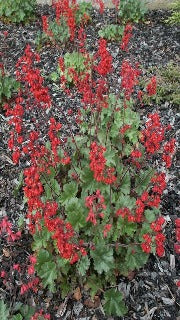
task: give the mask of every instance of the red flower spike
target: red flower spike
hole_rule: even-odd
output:
[[[146,86],[146,90],[149,96],[155,95],[156,94],[157,86],[156,78],[157,77],[153,76],[150,81],[148,85]]]

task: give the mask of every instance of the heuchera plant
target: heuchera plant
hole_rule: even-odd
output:
[[[52,21],[49,22],[48,16],[42,16],[42,23],[43,33],[39,32],[35,42],[39,46],[44,43],[51,42],[58,44],[65,43],[69,39],[74,42],[76,32],[80,26],[87,24],[87,22],[91,20],[90,14],[92,7],[91,3],[81,2],[83,3],[78,4],[76,0],[72,2],[68,0],[61,0],[57,1],[53,1],[53,6],[55,13],[56,18]]]
[[[147,11],[146,2],[143,0],[120,0],[119,3],[119,8],[118,15],[120,19],[121,22],[126,24],[128,22],[134,22],[138,23],[139,20],[143,20],[144,16]]]
[[[109,40],[113,40],[120,41],[123,35],[124,30],[124,26],[120,26],[115,24],[112,24],[108,25],[103,28],[98,32],[99,36],[105,39]]]
[[[116,95],[109,92],[108,76],[113,70],[113,59],[107,48],[106,40],[100,38],[97,51],[94,55],[91,64],[92,72],[87,71],[83,77],[74,76],[75,87],[81,96],[82,108],[77,112],[76,121],[79,127],[78,133],[74,134],[66,114],[60,110],[69,128],[69,133],[66,138],[60,133],[64,126],[53,117],[49,119],[48,141],[44,145],[40,138],[40,134],[37,129],[30,132],[27,140],[23,139],[23,117],[32,106],[45,111],[52,104],[48,89],[43,84],[43,79],[36,65],[40,60],[39,55],[33,52],[29,46],[26,48],[24,56],[20,58],[17,64],[17,79],[24,84],[24,88],[20,92],[13,109],[6,105],[7,115],[11,117],[10,123],[14,126],[8,145],[13,152],[13,162],[17,164],[22,156],[29,155],[30,166],[24,170],[24,193],[28,207],[27,217],[29,221],[29,229],[34,238],[33,247],[37,260],[35,268],[45,287],[54,292],[60,289],[62,297],[78,286],[89,288],[92,296],[99,292],[104,292],[105,303],[104,307],[105,313],[121,316],[126,312],[122,294],[116,290],[116,283],[117,277],[122,275],[127,276],[133,270],[141,268],[147,261],[150,253],[156,254],[161,258],[164,254],[164,248],[165,236],[162,230],[166,220],[161,216],[159,207],[162,193],[166,186],[165,172],[156,171],[152,163],[155,156],[160,152],[165,166],[170,166],[175,146],[175,139],[164,143],[166,131],[171,128],[162,126],[158,113],[149,114],[143,129],[141,129],[139,114],[133,110],[134,102],[132,97],[141,73],[137,64],[133,67],[128,60],[123,60],[120,72],[121,80],[121,92]],[[155,80],[151,80],[146,89],[148,94],[155,94],[156,90]],[[81,50],[84,46],[82,38],[79,45]],[[69,116],[73,110],[68,110]],[[62,67],[64,61],[60,59]],[[63,86],[66,90],[66,81]]]

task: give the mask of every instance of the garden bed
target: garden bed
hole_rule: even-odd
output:
[[[128,310],[127,315],[119,319],[129,320],[136,319],[144,320],[155,319],[163,320],[168,319],[174,320],[179,319],[179,304],[180,291],[175,284],[179,278],[180,263],[174,251],[175,234],[174,227],[174,222],[178,215],[178,162],[175,154],[173,164],[169,171],[167,186],[163,196],[161,211],[166,220],[166,252],[164,258],[157,258],[152,255],[144,268],[129,275],[129,279],[123,277],[119,278],[119,288],[123,292]],[[165,68],[170,61],[177,65],[179,61],[179,31],[177,26],[169,26],[163,22],[168,18],[170,12],[160,10],[149,12],[146,16],[145,21],[134,25],[132,38],[130,42],[128,52],[122,52],[118,43],[108,42],[108,48],[113,57],[114,74],[109,75],[110,91],[118,92],[120,85],[120,78],[119,71],[123,58],[129,59],[132,64],[139,62],[144,76],[146,76],[148,68]],[[37,309],[41,308],[46,312],[51,314],[52,319],[77,319],[81,320],[114,319],[104,315],[99,298],[93,303],[89,301],[85,291],[68,299],[62,300],[59,293],[53,294],[42,288],[36,293],[30,292],[24,295],[19,294],[19,287],[24,281],[23,277],[17,280],[15,270],[13,275],[6,283],[1,285],[0,294],[0,299],[2,299],[13,307],[18,301]],[[0,119],[0,132],[1,136],[0,147],[0,218],[6,215],[15,227],[20,217],[25,217],[26,210],[21,189],[14,196],[14,192],[20,172],[29,164],[22,161],[18,167],[14,165],[11,159],[11,154],[7,147],[9,128],[4,112],[1,108]],[[50,6],[37,6],[37,19],[29,25],[16,25],[0,23],[0,50],[2,62],[9,73],[13,75],[15,71],[15,65],[18,59],[22,55],[27,44],[34,48],[37,31],[41,29],[41,15],[53,16]],[[80,106],[80,98],[74,90],[74,96],[70,98],[58,89],[58,85],[53,83],[49,76],[57,67],[57,60],[61,55],[73,50],[73,46],[70,42],[67,46],[57,47],[52,45],[42,46],[39,53],[41,57],[40,68],[45,79],[46,85],[50,88],[53,101],[53,107],[49,112],[64,124],[64,134],[68,133],[68,126],[65,122],[64,114],[68,117],[72,130],[77,132],[77,126],[73,115],[67,115],[69,107],[75,112]],[[10,246],[5,240],[1,239],[0,255],[1,269],[8,271],[13,264],[21,264],[25,270],[28,257],[32,253],[31,248],[32,238],[24,228],[22,239]],[[178,131],[178,105],[162,99],[160,103],[137,105],[136,108],[141,115],[141,119],[145,121],[148,113],[158,110],[162,120],[163,125],[171,124],[172,128],[171,135],[177,139]],[[107,8],[102,16],[95,8],[93,12],[92,23],[86,27],[87,39],[87,47],[90,52],[95,53],[97,47],[98,33],[105,21],[111,23],[115,18],[115,10]],[[50,114],[34,113],[34,117],[38,117],[43,126],[41,134],[43,140],[47,132],[47,120]],[[26,125],[28,130],[34,129],[34,125],[29,120]],[[161,166],[160,161],[157,160],[157,166]]]

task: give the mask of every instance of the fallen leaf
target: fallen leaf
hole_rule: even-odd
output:
[[[135,275],[135,272],[134,271],[130,271],[127,276],[127,277],[130,281],[134,279]]]
[[[75,300],[79,301],[82,297],[81,291],[79,287],[77,287],[74,292],[74,295],[73,296]]]
[[[91,298],[89,298],[84,301],[84,305],[88,307],[89,308],[98,308],[100,304],[100,300],[99,296],[95,296],[93,301]]]
[[[8,249],[6,248],[4,248],[3,251],[3,255],[8,258],[10,257],[10,253]]]

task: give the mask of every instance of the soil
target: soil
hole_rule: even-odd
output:
[[[11,276],[5,284],[0,277],[0,299],[4,299],[12,308],[18,301],[33,306],[36,310],[43,308],[46,312],[51,314],[51,319],[67,319],[92,320],[119,319],[130,320],[134,319],[143,320],[150,320],[180,319],[180,293],[175,282],[180,279],[180,261],[174,251],[175,234],[174,227],[174,221],[178,216],[178,206],[179,202],[178,193],[178,160],[177,153],[174,157],[173,164],[168,174],[168,183],[162,199],[161,211],[166,220],[165,234],[167,239],[166,244],[166,255],[160,259],[151,255],[149,260],[143,269],[133,274],[131,279],[123,278],[119,279],[119,288],[123,292],[128,310],[128,314],[123,317],[105,317],[100,303],[94,304],[87,302],[87,295],[84,291],[80,300],[69,298],[62,300],[59,292],[52,294],[42,288],[36,293],[30,291],[24,295],[20,295],[20,285],[26,280],[25,271],[29,255],[32,254],[31,247],[32,239],[24,227],[22,239],[10,246],[2,236],[0,243],[0,270],[10,271]],[[114,73],[109,77],[110,89],[115,92],[119,90],[120,82],[119,72],[123,57],[129,59],[132,63],[139,62],[144,74],[150,66],[165,67],[169,61],[179,63],[179,26],[169,26],[163,22],[171,14],[167,11],[159,10],[149,12],[145,19],[145,23],[134,24],[133,35],[127,53],[121,52],[118,43],[109,42],[108,47],[114,59]],[[14,192],[19,174],[28,163],[21,163],[18,167],[13,165],[7,145],[9,126],[3,110],[1,110],[0,119],[0,219],[7,215],[16,230],[18,221],[21,216],[25,221],[26,205],[23,201],[23,195],[21,189],[15,197]],[[41,15],[48,15],[52,17],[53,13],[49,6],[37,6],[37,19],[29,25],[19,25],[5,24],[0,21],[0,56],[5,67],[9,74],[14,75],[16,61],[23,53],[25,47],[28,43],[34,49],[37,31],[41,29]],[[56,87],[48,77],[57,67],[57,59],[66,52],[74,48],[71,44],[61,48],[51,45],[42,47],[40,54],[41,59],[40,67],[46,79],[46,84],[51,90],[54,104],[53,114],[64,122],[64,118],[60,110],[60,104],[66,114],[69,107],[75,110],[80,107],[80,97],[76,96],[70,99]],[[171,124],[172,128],[171,135],[178,139],[178,106],[165,101],[159,105],[139,106],[139,110],[142,120],[146,119],[148,113],[158,109],[163,124]],[[102,16],[94,8],[92,23],[87,28],[87,46],[89,51],[95,52],[97,48],[98,32],[105,23],[114,23],[116,16],[114,9],[107,9]],[[11,269],[13,264],[19,264],[23,266],[20,275]],[[74,131],[77,130],[73,116],[70,120]],[[39,115],[34,115],[43,118],[43,123],[46,123],[47,114]],[[33,125],[30,121],[32,114],[26,127],[32,129]],[[44,125],[42,135],[46,135],[46,125]],[[65,132],[69,130],[65,122]],[[6,30],[8,35],[3,35]],[[161,164],[157,161],[159,168]]]

